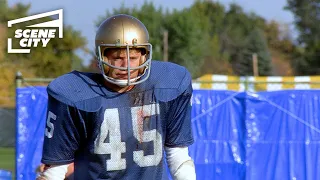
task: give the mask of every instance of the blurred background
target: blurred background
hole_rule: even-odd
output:
[[[186,66],[193,76],[196,89],[217,89],[257,91],[270,90],[267,84],[268,80],[276,79],[276,83],[283,83],[285,79],[289,85],[288,89],[292,88],[297,78],[307,79],[307,89],[319,89],[320,73],[320,0],[210,0],[149,0],[107,1],[103,0],[89,1],[71,1],[57,0],[53,1],[31,0],[0,0],[0,169],[4,169],[14,172],[15,125],[16,87],[15,80],[16,72],[20,71],[24,78],[47,78],[28,86],[45,85],[53,78],[73,70],[86,71],[97,71],[94,50],[94,43],[95,31],[102,20],[114,14],[123,13],[132,15],[140,19],[149,30],[150,40],[153,45],[153,59],[172,62]],[[7,22],[14,19],[58,9],[64,9],[64,39],[51,39],[47,48],[33,48],[30,54],[7,54],[7,37],[14,37],[14,29],[7,28]],[[250,76],[253,80],[259,80],[261,84],[255,83],[250,90]],[[233,81],[234,86],[226,86],[228,80]],[[24,28],[25,24],[21,23],[17,28]],[[219,82],[214,83],[215,77]],[[279,89],[286,89],[284,85]]]

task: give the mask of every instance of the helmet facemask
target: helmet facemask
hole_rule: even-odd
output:
[[[97,47],[98,61],[98,65],[102,75],[107,82],[114,84],[120,87],[122,87],[134,85],[141,83],[147,80],[150,74],[151,63],[152,55],[152,46],[149,42],[144,44],[124,45],[106,44],[102,44],[98,46]],[[104,55],[104,51],[107,49],[111,49],[112,48],[125,48],[126,50],[126,55],[127,67],[113,66],[109,61]],[[139,66],[135,67],[131,67],[130,60],[130,49],[134,49],[132,48],[144,48],[146,51],[144,55],[142,55],[140,60]],[[109,75],[110,68],[111,69],[125,70],[127,73],[127,79],[117,79],[110,76]],[[131,72],[135,70],[139,70],[138,75],[137,77],[131,78]]]

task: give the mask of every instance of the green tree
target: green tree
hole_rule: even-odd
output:
[[[224,43],[222,48],[232,53],[233,49],[238,49],[236,48],[244,47],[246,44],[246,40],[247,36],[252,30],[256,26],[250,20],[248,16],[244,12],[241,6],[240,6],[236,4],[231,4],[229,9],[226,13],[224,21],[223,32],[221,35],[222,40]]]
[[[316,75],[320,74],[320,25],[319,27],[320,21],[320,0],[287,0],[287,5],[286,9],[290,11],[294,14],[295,19],[294,21],[296,26],[299,33],[298,41],[304,50],[299,52],[295,54],[296,58],[294,66],[298,74],[305,75]]]
[[[170,14],[166,17],[166,28],[169,33],[169,60],[173,62],[187,67],[193,76],[193,77],[197,77],[202,74],[201,69],[206,57],[208,57],[210,51],[209,20],[207,16],[206,17],[202,10],[200,6],[199,8],[187,8],[180,11],[175,10]]]
[[[57,38],[51,39],[46,48],[38,48],[34,49],[35,51],[31,53],[30,62],[30,67],[34,68],[37,76],[48,77],[55,77],[75,69],[78,70],[83,70],[82,59],[74,52],[78,49],[86,50],[85,46],[86,44],[86,38],[82,37],[79,31],[75,31],[71,26],[64,26],[64,36],[62,40]]]
[[[236,72],[240,75],[253,75],[253,62],[252,64],[253,55],[257,54],[259,75],[265,75],[263,76],[271,75],[271,58],[263,31],[257,28],[255,28],[250,34],[247,39],[245,48],[238,52],[236,57],[233,58],[235,58],[237,62],[235,63],[236,67]]]
[[[221,47],[224,42],[221,39],[221,35],[224,32],[223,27],[225,16],[226,10],[224,6],[218,2],[203,0],[196,0],[194,4],[189,8],[194,11],[199,11],[200,14],[204,14],[202,16],[204,22],[208,21],[208,30],[209,35],[208,39],[208,46],[207,50],[209,51],[207,56],[206,56],[200,71],[202,74],[206,73],[210,74],[217,73],[229,73],[231,68],[227,65],[229,64],[228,59],[228,54],[225,50],[224,52]],[[206,31],[206,27],[204,31]]]
[[[220,36],[223,42],[222,46],[223,50],[228,52],[230,55],[230,63],[232,63],[234,71],[239,75],[252,75],[252,56],[255,52],[258,56],[259,62],[259,75],[271,75],[271,57],[268,49],[268,45],[263,32],[259,29],[265,29],[266,23],[264,19],[254,14],[255,13],[246,14],[240,6],[236,4],[231,4],[230,8],[226,14],[224,24],[224,33]]]

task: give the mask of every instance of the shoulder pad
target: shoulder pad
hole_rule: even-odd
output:
[[[155,94],[159,100],[164,101],[168,101],[172,100],[176,98],[183,93],[187,91],[190,87],[192,88],[192,78],[188,70],[184,67],[174,63],[157,61],[153,61],[151,67],[151,73],[149,78],[148,83],[153,84],[153,86],[155,90]],[[191,91],[190,93],[192,93],[192,89]]]
[[[86,73],[75,71],[66,74],[59,77],[54,80],[48,85],[47,89],[47,93],[59,101],[68,105],[73,106],[81,110],[90,111],[94,111],[100,108],[100,104],[96,102],[100,100],[99,95],[103,93],[99,89],[100,85],[97,82],[97,74],[90,73]]]

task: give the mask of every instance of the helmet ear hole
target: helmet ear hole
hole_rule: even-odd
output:
[[[142,55],[146,55],[147,53],[146,49],[144,48],[140,48],[141,53]]]
[[[102,55],[105,56],[107,56],[107,53],[109,49],[108,48],[104,48],[103,51]]]

